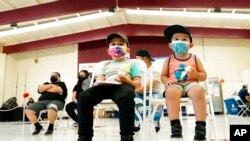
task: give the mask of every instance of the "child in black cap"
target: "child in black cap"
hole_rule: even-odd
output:
[[[139,65],[129,59],[126,59],[125,55],[129,52],[129,45],[127,37],[121,34],[117,33],[113,33],[108,35],[106,40],[108,45],[107,53],[113,58],[109,61],[103,61],[99,63],[96,71],[97,75],[96,81],[94,85],[80,94],[78,100],[78,120],[79,128],[78,132],[79,136],[78,141],[91,141],[94,134],[93,127],[93,107],[99,103],[104,99],[112,99],[117,105],[119,109],[119,117],[120,129],[121,141],[133,141],[134,113],[134,108],[135,104],[134,99],[134,93],[135,87],[139,87],[141,84],[141,75]]]
[[[164,94],[166,99],[166,103],[169,119],[170,117],[171,131],[172,133],[171,138],[182,138],[182,127],[180,123],[179,117],[180,99],[182,97],[188,97],[192,100],[195,114],[196,121],[195,132],[194,140],[206,140],[206,108],[205,91],[203,87],[199,83],[199,81],[205,81],[207,77],[206,71],[205,70],[200,59],[195,55],[188,53],[189,49],[193,47],[192,38],[191,34],[189,29],[180,25],[173,25],[165,29],[164,34],[169,42],[169,47],[173,50],[174,54],[169,56],[165,61],[164,64],[161,77],[161,80],[166,87]]]

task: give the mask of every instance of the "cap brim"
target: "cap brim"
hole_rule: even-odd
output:
[[[173,25],[169,27],[167,27],[164,31],[164,35],[170,43],[173,35],[173,34],[178,33],[183,33],[188,35],[190,39],[191,43],[192,41],[192,37],[188,29],[180,25]]]
[[[120,38],[125,42],[127,43],[127,46],[129,46],[127,37],[126,37],[123,35],[117,33],[113,33],[109,35],[108,36],[106,39],[107,44],[110,44],[111,40],[116,37],[119,38]]]

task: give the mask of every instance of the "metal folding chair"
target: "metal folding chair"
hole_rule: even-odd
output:
[[[243,117],[244,115],[248,116],[249,115],[245,112],[250,111],[250,107],[249,107],[244,103],[240,97],[236,95],[235,97],[234,95],[234,99],[235,99],[237,103],[239,108],[240,108],[240,110],[237,115]]]
[[[55,128],[54,126],[54,131],[57,131],[60,125],[62,126],[64,132],[65,134],[65,129],[63,121],[63,110],[59,110],[58,109],[57,114],[56,120],[54,124]],[[38,122],[41,123],[44,127],[45,125],[46,124],[50,124],[48,122],[50,121],[44,121],[42,117],[42,115],[47,113],[47,109],[44,110],[40,111],[38,118]]]

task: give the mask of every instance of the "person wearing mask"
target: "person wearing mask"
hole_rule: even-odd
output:
[[[72,101],[66,105],[66,111],[69,116],[76,122],[72,125],[76,126],[74,127],[78,126],[78,121],[77,114],[75,110],[77,109],[77,100],[79,96],[79,94],[88,88],[89,88],[90,82],[89,76],[89,72],[86,70],[81,70],[78,75],[78,79],[77,83],[74,87],[73,90]]]
[[[164,34],[169,42],[169,48],[173,50],[173,54],[169,56],[165,59],[162,71],[161,78],[162,83],[165,85],[165,90],[164,94],[166,101],[166,105],[170,121],[171,129],[171,138],[182,138],[182,127],[179,118],[180,101],[181,97],[189,97],[192,101],[195,114],[195,119],[196,121],[194,140],[206,140],[206,110],[205,89],[198,83],[207,80],[207,75],[202,63],[200,59],[195,55],[190,53],[189,50],[194,46],[190,30],[188,28],[181,25],[173,25],[168,27],[164,30]]]
[[[154,58],[153,60],[149,52],[150,51],[148,51],[144,49],[141,49],[136,52],[136,59],[140,59],[146,63],[147,69],[147,76],[150,76],[151,72],[152,74],[152,97],[156,99],[163,98],[163,95],[162,95],[164,88],[163,84],[162,84],[160,79],[161,75],[161,72],[156,70],[158,69],[156,68],[153,67]],[[157,105],[157,110],[154,116],[155,131],[158,132],[160,129],[160,122],[159,122],[162,115],[162,111],[163,109],[161,105]],[[141,86],[136,88],[135,91],[135,98],[138,98],[143,100],[143,91],[144,86],[142,84]],[[142,118],[143,112],[143,103],[139,102],[138,104],[137,102],[135,106],[137,110],[138,110]],[[136,132],[140,130],[139,119],[136,115],[135,118],[135,124],[134,131]],[[146,87],[147,97],[149,96],[150,84],[150,77],[147,77],[146,83],[147,81]],[[147,99],[147,103],[149,103],[148,101]],[[153,110],[153,107],[152,108]]]
[[[113,33],[108,35],[106,40],[108,47],[107,52],[113,59],[109,61],[103,61],[98,64],[99,66],[96,71],[97,76],[96,81],[93,86],[89,88],[80,94],[77,105],[78,107],[78,122],[79,126],[78,131],[78,141],[91,141],[94,135],[93,124],[93,107],[99,103],[104,99],[112,99],[117,105],[119,109],[119,117],[120,129],[121,141],[133,141],[134,112],[135,114],[134,108],[135,104],[134,99],[134,91],[135,87],[139,87],[141,83],[141,74],[140,69],[138,64],[125,57],[125,56],[130,50],[128,41],[127,37],[121,34],[117,33]]]
[[[27,106],[29,106],[34,103],[35,103],[34,99],[31,97],[30,96],[28,103],[27,101]]]
[[[241,87],[243,88],[239,91],[238,95],[244,103],[245,104],[249,107],[250,107],[250,95],[248,91],[248,86],[249,85],[245,84]]]
[[[59,110],[63,110],[64,105],[65,103],[65,99],[67,96],[67,88],[64,82],[62,82],[60,78],[60,74],[57,72],[53,72],[50,77],[50,82],[45,82],[45,83],[38,86],[38,92],[40,95],[39,100],[28,107],[27,107],[26,111],[26,115],[31,123],[35,125],[35,129],[32,134],[35,135],[39,134],[40,132],[44,130],[42,126],[39,124],[37,115],[43,110],[47,109],[47,115],[49,123],[49,124],[48,128],[44,135],[49,135],[53,134],[54,127],[54,123],[57,117],[57,111]]]

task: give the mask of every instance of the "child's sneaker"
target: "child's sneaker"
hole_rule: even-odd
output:
[[[159,132],[160,128],[160,122],[158,121],[156,121],[154,122],[155,126],[155,131],[158,132]]]
[[[140,125],[139,121],[135,121],[134,127],[133,130],[134,132],[138,132],[140,129]]]
[[[171,134],[172,132],[171,138],[182,138],[183,137],[182,134],[182,127],[178,122],[176,125],[175,123],[172,127],[171,125]]]
[[[194,140],[197,141],[202,141],[206,140],[206,129],[203,125],[199,124],[197,124],[195,128],[195,133]]]

